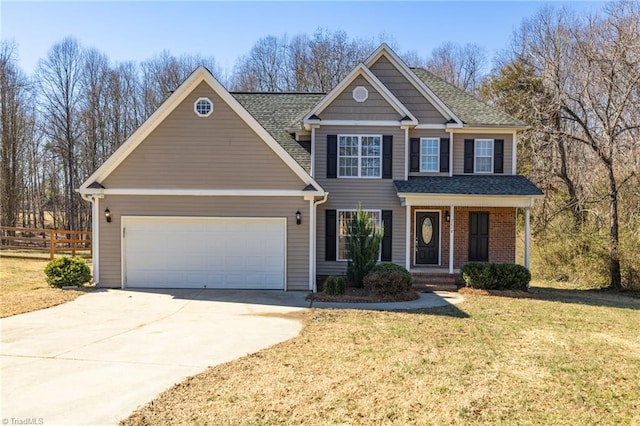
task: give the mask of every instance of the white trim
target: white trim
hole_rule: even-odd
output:
[[[414,128],[420,130],[424,129],[431,130],[435,129],[438,130],[442,130],[447,129],[447,125],[443,124],[419,124]]]
[[[440,137],[420,137],[420,150],[419,159],[420,157],[419,171],[425,173],[440,173]],[[436,159],[437,161],[435,170],[423,170],[423,141],[432,141],[430,142],[436,141],[436,149],[437,147]]]
[[[369,94],[367,89],[363,86],[358,86],[353,89],[352,94],[353,99],[357,102],[361,103],[365,102],[368,98]]]
[[[121,227],[120,233],[121,249],[121,289],[127,289],[125,270],[126,272],[126,246],[125,241],[126,235],[123,236],[126,228],[127,220],[137,220],[139,219],[152,221],[155,220],[187,220],[191,219],[202,220],[217,220],[240,219],[245,220],[280,221],[284,222],[284,247],[283,291],[288,291],[288,285],[287,279],[288,271],[287,267],[288,263],[288,254],[287,250],[288,244],[288,222],[287,217],[254,217],[234,216],[230,217],[222,216],[177,216],[173,215],[169,216],[130,215],[129,215],[124,215],[120,217]]]
[[[449,208],[450,213],[449,230],[449,273],[452,274],[454,273],[454,250],[455,228],[455,206],[451,205]]]
[[[394,121],[392,120],[383,120],[379,121],[373,120],[323,120],[321,123],[326,126],[374,126],[397,127],[409,122]]]
[[[357,212],[357,209],[336,209],[336,242],[335,240],[336,248],[336,262],[346,262],[350,259],[341,259],[340,256],[339,244],[340,238],[340,229],[339,225],[340,221],[340,212]],[[382,209],[362,209],[363,212],[378,212],[379,217],[378,226],[380,227],[382,223]],[[379,262],[382,254],[380,249],[378,260]]]
[[[442,266],[442,258],[441,260],[442,252],[442,211],[433,209],[415,209],[413,216],[413,227],[414,235],[413,248],[414,246],[413,255],[413,266],[417,267]],[[417,220],[416,220],[418,212],[423,212],[430,213],[437,212],[438,214],[438,256],[438,261],[437,265],[433,264],[417,264],[416,256],[417,248],[417,242],[418,238],[417,233]]]
[[[92,252],[92,261],[93,279],[94,283],[99,284],[100,269],[99,264],[100,238],[99,240],[100,219],[101,220],[103,215],[100,215],[100,211],[99,200],[103,197],[91,197],[92,207],[92,238],[91,242]]]
[[[398,196],[401,200],[401,205],[406,206],[420,206],[424,205],[437,206],[482,207],[510,207],[519,208],[532,207],[535,200],[543,196],[517,195],[472,195],[450,194],[426,194],[404,193],[398,193]]]
[[[497,127],[475,127],[453,128],[450,129],[455,133],[460,134],[469,134],[473,133],[478,134],[509,134],[515,130],[522,130],[526,128],[525,126],[519,126]]]
[[[511,174],[516,175],[517,173],[517,132],[515,131],[513,132],[512,143],[512,161],[511,168],[512,166]]]
[[[405,132],[405,136],[404,163],[403,170],[404,180],[406,181],[408,180],[409,166],[410,139],[409,132],[409,128],[406,127],[404,128]]]
[[[180,189],[168,188],[164,189],[160,188],[115,188],[113,189],[101,189],[97,190],[91,189],[79,191],[83,194],[120,195],[141,195],[164,196],[300,196],[304,197],[313,196],[323,196],[326,192],[314,191],[292,190],[256,189]]]
[[[315,223],[315,202],[312,198],[309,201],[309,291],[314,292],[315,272],[315,257],[314,253],[315,243],[314,233]]]
[[[315,151],[315,130],[316,130],[315,126],[311,128],[311,163],[310,167],[311,171],[311,177],[315,179],[315,160],[316,156]]]
[[[463,125],[462,121],[451,111],[441,99],[437,97],[433,91],[414,73],[408,67],[385,42],[365,61],[367,67],[372,66],[380,57],[384,55],[422,95],[428,101],[447,119],[454,119],[458,124]]]
[[[406,234],[405,242],[406,240],[405,247],[405,269],[410,270],[411,268],[411,248],[412,244],[411,239],[411,225],[412,227],[411,218],[411,207],[406,205],[405,210],[405,236]]]
[[[525,211],[525,224],[524,257],[524,265],[528,270],[530,267],[530,208],[528,207],[524,209]]]
[[[453,160],[454,154],[454,133],[450,129],[449,134],[449,177],[453,177],[453,170],[454,164]]]
[[[413,115],[384,85],[365,65],[361,63],[356,67],[305,116],[303,120],[304,124],[318,123],[318,120],[310,120],[310,116],[321,114],[357,77],[361,76],[367,80],[373,87],[402,118],[406,116],[410,117],[414,125],[418,124],[418,120]],[[328,123],[321,121],[320,123],[324,125]]]
[[[214,105],[212,101],[207,97],[199,97],[194,103],[194,111],[197,116],[203,118],[210,116],[213,112],[214,108]],[[201,101],[206,101],[210,104],[210,108],[209,112],[205,114],[201,114],[198,110],[197,106],[200,102]]]
[[[278,155],[305,184],[312,184],[319,192],[322,188],[257,121],[213,76],[205,67],[199,66],[139,128],[80,186],[80,190],[84,190],[94,182],[103,182],[169,115],[186,99],[201,82],[206,82],[216,94],[221,97],[242,120]]]

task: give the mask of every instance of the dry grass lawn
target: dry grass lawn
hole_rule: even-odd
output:
[[[36,259],[24,259],[1,257],[0,262],[0,318],[42,309],[61,304],[75,299],[84,293],[89,289],[69,290],[64,290],[50,287],[46,282],[44,271],[47,261]]]
[[[640,425],[640,299],[612,293],[569,291],[546,288],[538,290],[535,298],[509,297],[472,293],[465,294],[466,301],[460,305],[410,313],[315,309],[306,312],[303,332],[294,339],[230,363],[212,368],[173,387],[123,421],[123,425],[193,424],[271,425],[276,424],[324,425],[329,424],[618,424]]]

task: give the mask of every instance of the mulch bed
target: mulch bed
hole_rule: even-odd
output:
[[[344,294],[340,295],[329,295],[322,293],[316,293],[310,294],[306,300],[315,301],[345,303],[369,303],[392,302],[399,302],[415,300],[419,298],[419,296],[417,292],[413,290],[402,294],[390,296],[374,296],[369,294],[365,289],[361,288],[347,287]]]
[[[544,299],[546,299],[545,295],[538,292],[531,292],[516,290],[493,290],[477,289],[469,287],[463,287],[458,289],[458,293],[462,294],[479,295],[500,296],[504,297],[517,298]]]

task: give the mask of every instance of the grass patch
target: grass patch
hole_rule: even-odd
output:
[[[0,318],[42,309],[57,305],[73,300],[89,291],[92,287],[86,287],[76,290],[64,290],[50,287],[47,283],[44,269],[47,264],[48,260],[30,259],[20,259],[1,257],[0,262]]]
[[[127,425],[184,424],[228,424],[249,425],[294,424],[316,425],[337,424],[639,424],[640,418],[640,300],[617,294],[615,301],[605,293],[570,294],[548,288],[533,298],[509,297],[469,293],[461,305],[409,313],[344,310],[311,310],[305,313],[303,330],[298,337],[242,359],[210,369],[169,389],[120,424]]]

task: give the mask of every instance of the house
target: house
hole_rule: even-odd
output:
[[[359,202],[376,224],[385,224],[380,260],[397,263],[414,272],[455,274],[468,261],[515,262],[516,209],[525,209],[525,266],[529,261],[529,211],[542,191],[516,172],[517,135],[525,124],[483,103],[424,70],[410,68],[384,43],[329,93],[229,93],[203,66],[195,70],[142,126],[78,189],[84,198],[93,203],[94,277],[100,287],[131,288],[160,287],[315,290],[317,276],[345,273],[348,259],[347,226]]]

